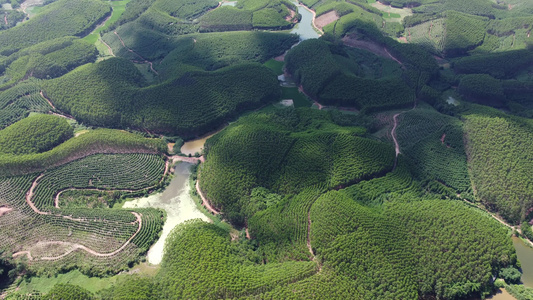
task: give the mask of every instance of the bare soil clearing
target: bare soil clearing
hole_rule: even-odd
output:
[[[403,67],[403,63],[391,54],[387,49],[387,48],[380,45],[372,41],[366,40],[358,39],[356,34],[350,34],[345,36],[342,40],[344,44],[350,47],[366,50],[373,53],[378,56],[394,60]]]
[[[286,16],[285,19],[287,22],[291,22],[296,14],[296,12],[290,9],[289,10],[289,15]],[[298,21],[296,20],[294,21],[292,22],[295,23]]]
[[[334,10],[327,13],[321,15],[315,19],[315,25],[318,29],[322,31],[323,27],[324,27],[333,22],[339,19],[339,17],[336,12]]]
[[[206,207],[212,214],[216,215],[220,214],[220,212],[213,208],[210,204],[208,200],[204,195],[199,186],[199,179],[198,179],[195,186],[197,191],[200,196],[202,200],[202,205]]]
[[[394,124],[394,125],[391,131],[391,135],[393,139],[395,146],[395,152],[397,158],[400,153],[401,153],[400,151],[399,144],[396,137],[396,131],[398,123],[398,116],[403,113],[402,111],[402,113],[398,113],[393,116]]]
[[[115,57],[114,53],[113,53],[112,49],[104,40],[99,37],[99,39],[107,48],[111,56]]]
[[[1,206],[0,209],[0,217],[8,213],[14,209],[6,206]]]

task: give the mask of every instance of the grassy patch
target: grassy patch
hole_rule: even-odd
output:
[[[273,59],[267,60],[264,64],[266,67],[274,71],[278,76],[283,74],[283,70],[284,62],[280,61],[277,61]]]
[[[126,6],[126,4],[131,0],[124,0],[122,1],[110,1],[110,2],[112,9],[112,13],[110,18],[106,21],[104,25],[95,29],[91,34],[88,35],[83,39],[93,44],[95,44],[98,40],[99,35],[102,30],[106,29],[112,24],[117,21],[125,10]]]
[[[306,96],[298,91],[298,88],[294,87],[290,88],[284,87],[282,89],[282,99],[291,99],[294,101],[294,105],[296,108],[301,107],[310,107],[312,103],[311,102]]]

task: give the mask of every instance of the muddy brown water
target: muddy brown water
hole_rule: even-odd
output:
[[[147,255],[147,259],[150,264],[159,264],[162,260],[165,241],[172,229],[179,224],[191,219],[199,218],[207,222],[210,219],[202,213],[197,207],[190,195],[190,191],[191,187],[189,183],[190,170],[191,164],[183,162],[177,165],[173,178],[168,187],[161,193],[154,194],[144,198],[137,199],[124,203],[123,208],[144,208],[151,207],[164,209],[167,213],[167,217],[159,240],[150,248]]]

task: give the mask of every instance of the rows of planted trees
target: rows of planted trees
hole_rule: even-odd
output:
[[[63,77],[43,83],[47,96],[55,103],[57,108],[67,112],[80,121],[96,126],[145,128],[159,132],[178,133],[184,135],[201,134],[217,128],[225,121],[246,110],[259,107],[279,98],[280,90],[276,77],[268,68],[254,64],[243,64],[211,72],[191,72],[160,84],[144,87],[144,79],[135,66],[126,60],[117,58],[104,61],[98,64],[86,65]],[[81,86],[75,94],[68,88],[72,86]]]
[[[244,218],[252,216],[247,214],[248,198],[252,189],[259,185],[283,194],[296,193],[307,187],[315,185],[323,185],[329,188],[340,188],[368,178],[384,174],[393,167],[394,153],[390,146],[364,137],[364,128],[343,128],[333,124],[327,113],[314,112],[307,109],[254,114],[243,118],[228,128],[214,141],[210,141],[206,147],[207,161],[201,168],[200,187],[205,190],[208,198],[212,200],[214,205],[228,214],[228,219],[237,223],[242,223]],[[256,120],[263,120],[259,125]]]

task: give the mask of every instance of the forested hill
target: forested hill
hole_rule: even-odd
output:
[[[513,248],[533,238],[533,121],[533,47],[533,2],[525,0],[300,0],[244,0],[219,2],[215,0],[50,0],[40,1],[0,0],[0,281],[0,299],[26,299],[484,299],[504,287],[519,298],[531,294],[528,264],[517,259],[531,249]],[[162,251],[158,267],[150,263]],[[211,221],[188,220],[193,215]]]

